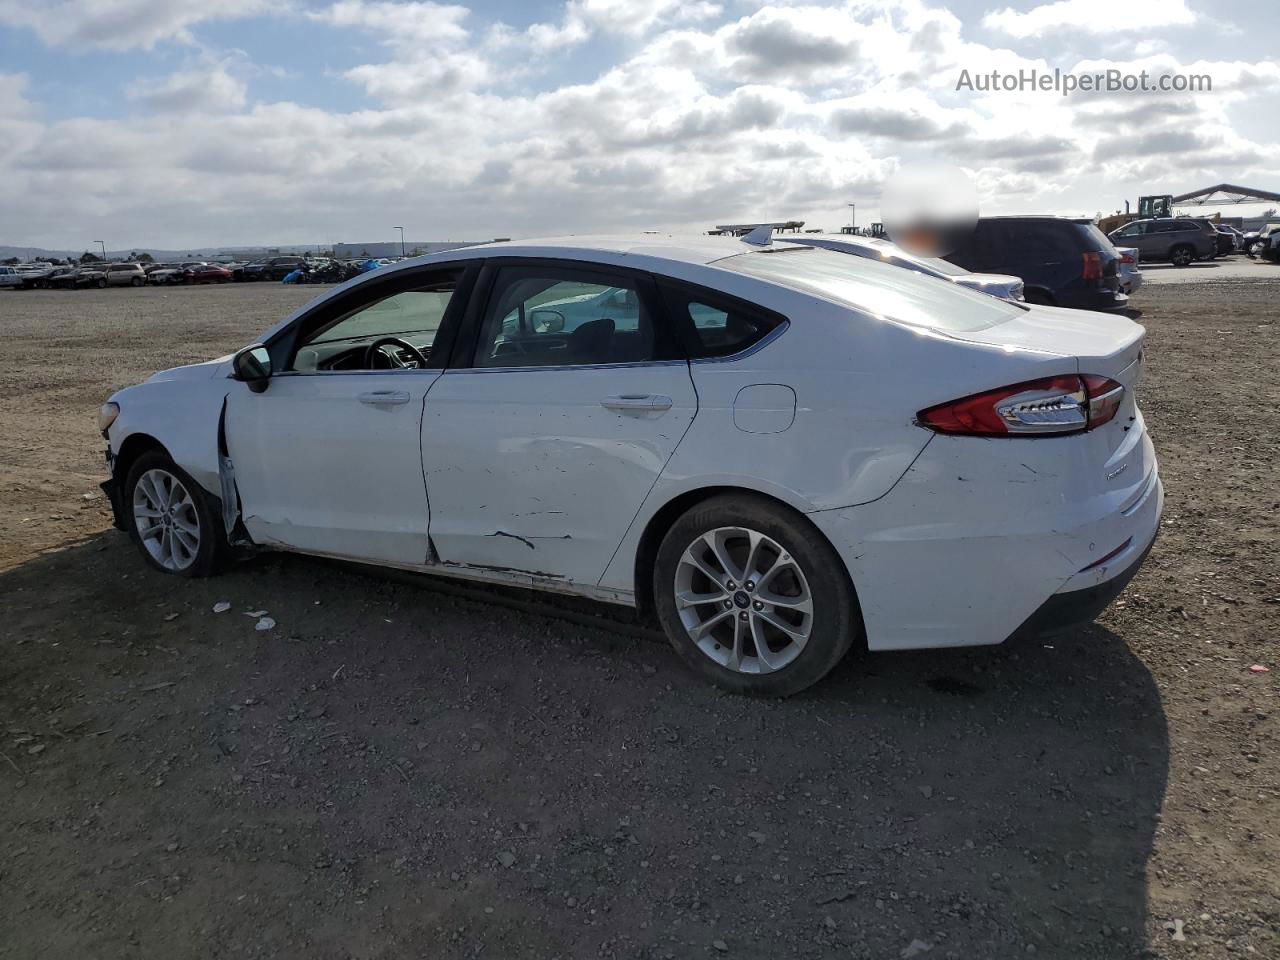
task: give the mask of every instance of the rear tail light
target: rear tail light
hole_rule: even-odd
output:
[[[1123,399],[1125,387],[1115,381],[1098,375],[1065,375],[1024,382],[974,395],[923,410],[917,415],[920,424],[936,432],[953,435],[1002,436],[1057,435],[1082,432],[1104,424],[1114,417]]]
[[[1131,254],[1125,253],[1121,255],[1121,261],[1126,264],[1132,264],[1137,262]]]
[[[1101,279],[1103,275],[1102,267],[1101,254],[1096,251],[1087,251],[1083,253],[1083,268],[1082,279],[1087,280],[1092,280]]]

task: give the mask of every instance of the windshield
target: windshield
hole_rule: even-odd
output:
[[[763,251],[740,254],[715,262],[715,266],[756,277],[905,324],[955,332],[975,331],[991,327],[1021,315],[1023,308],[945,280],[865,258],[851,256],[815,248],[794,248],[769,252]]]

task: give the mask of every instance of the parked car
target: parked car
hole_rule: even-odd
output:
[[[1129,297],[1142,286],[1143,277],[1139,268],[1140,252],[1137,248],[1125,247],[1117,247],[1117,252],[1120,256],[1119,275],[1121,291]]]
[[[1225,234],[1230,240],[1232,245],[1230,252],[1239,251],[1244,248],[1243,241],[1243,234],[1236,228],[1229,224],[1215,224],[1216,229],[1221,233]]]
[[[1167,261],[1178,267],[1184,267],[1196,260],[1210,259],[1218,255],[1220,235],[1210,221],[1198,218],[1176,217],[1133,221],[1115,230],[1109,235],[1112,242],[1118,245],[1138,247],[1144,261]]]
[[[105,273],[107,284],[111,286],[143,286],[147,280],[147,274],[140,263],[113,263],[106,267]]]
[[[1257,231],[1245,235],[1246,252],[1252,259],[1260,256],[1264,250],[1268,248],[1272,235],[1280,231],[1280,223],[1269,223]]]
[[[232,281],[232,272],[218,264],[200,264],[184,267],[182,273],[182,281],[190,284],[205,283],[224,283]]]
[[[1120,257],[1108,239],[1090,220],[1040,216],[1000,216],[979,218],[972,236],[959,248],[944,259],[972,272],[1011,274],[1024,280],[1024,296],[1027,302],[1101,311],[1119,311],[1127,308],[1128,298],[1120,289],[1118,273]]]
[[[942,279],[1003,299],[1018,301],[1023,300],[1024,283],[1018,276],[972,273],[943,259],[914,255],[888,240],[845,234],[797,234],[788,236],[788,241],[873,259]]]
[[[1163,498],[1154,451],[1135,401],[1145,331],[1129,319],[1016,305],[891,265],[796,244],[641,235],[632,240],[575,238],[461,248],[381,268],[319,296],[231,357],[174,368],[114,394],[100,412],[111,477],[105,484],[116,518],[154,569],[185,577],[212,574],[232,547],[334,556],[478,581],[512,584],[652,609],[681,658],[702,676],[734,692],[775,696],[795,693],[822,678],[855,642],[877,650],[989,644],[1089,619],[1106,605],[1134,573],[1157,533]],[[589,302],[595,316],[560,327],[540,311]]]
[[[16,267],[22,281],[20,289],[44,289],[48,287],[48,279],[56,269],[51,263],[43,262],[37,262],[28,264],[21,264]]]
[[[0,287],[6,287],[14,289],[21,289],[25,286],[23,276],[16,266],[6,265],[0,265]]]
[[[1227,255],[1234,251],[1235,247],[1235,241],[1229,230],[1218,224],[1208,221],[1215,233],[1215,238],[1216,245],[1215,250],[1210,259],[1215,259],[1218,257]]]
[[[282,256],[271,258],[246,265],[241,272],[241,280],[262,280],[279,281],[294,270],[306,266],[307,262],[304,258],[292,256]]]
[[[90,287],[105,288],[107,284],[105,269],[91,266],[84,267],[64,267],[55,269],[46,280],[49,287],[63,289],[80,289]]]
[[[1257,257],[1272,262],[1280,262],[1280,230],[1268,233],[1260,242],[1257,248]]]
[[[154,264],[146,268],[147,282],[157,286],[173,282],[180,276],[184,264],[171,262]]]

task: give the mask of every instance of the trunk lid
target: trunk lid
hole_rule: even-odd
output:
[[[1139,358],[1146,332],[1141,325],[1123,317],[1095,312],[1034,305],[1018,316],[980,330],[956,332],[947,331],[946,335],[961,341],[1054,354],[1077,361],[1075,372],[1099,374],[1117,379]]]

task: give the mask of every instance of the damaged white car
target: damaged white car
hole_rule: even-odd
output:
[[[234,548],[293,551],[572,594],[653,610],[682,659],[706,678],[734,692],[792,694],[823,678],[854,643],[878,650],[987,644],[1095,617],[1133,575],[1157,533],[1163,497],[1154,451],[1134,399],[1145,331],[1132,321],[1090,312],[1028,308],[890,265],[777,240],[644,236],[493,244],[449,251],[382,269],[335,288],[230,357],[166,371],[114,395],[102,410],[116,520],[158,570],[190,577],[211,574]]]

